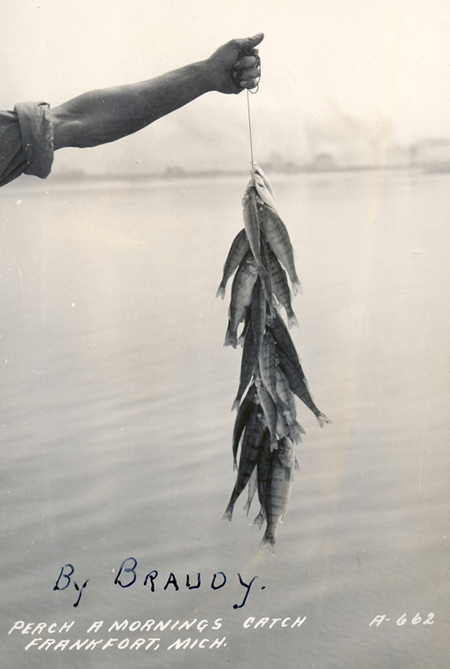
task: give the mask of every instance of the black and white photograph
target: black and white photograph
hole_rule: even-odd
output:
[[[79,0],[23,0],[6,5],[2,18],[0,120],[0,229],[1,665],[7,669],[211,669],[447,669],[450,650],[450,6],[445,0],[258,0]]]

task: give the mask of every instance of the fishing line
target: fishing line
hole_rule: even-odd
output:
[[[252,133],[252,129],[250,109],[250,94],[254,95],[259,91],[259,87],[261,76],[261,69],[257,80],[256,85],[253,89],[246,89],[247,107],[248,122],[249,134],[250,152],[251,158],[251,165],[253,169],[254,161],[253,142]],[[256,66],[260,68],[260,59],[256,51],[255,55],[256,59]]]
[[[253,144],[252,135],[251,117],[250,110],[250,93],[248,88],[246,92],[247,102],[248,126],[249,130],[249,140],[250,146],[251,162],[252,168],[254,164]]]

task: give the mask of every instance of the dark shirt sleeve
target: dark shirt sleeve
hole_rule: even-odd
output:
[[[49,117],[49,106],[45,103],[30,102],[16,104],[14,111],[6,111],[0,112],[0,187],[6,184],[24,173],[37,176],[45,179],[50,173],[53,160],[53,127]]]

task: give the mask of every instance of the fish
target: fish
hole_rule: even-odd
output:
[[[285,418],[289,427],[289,436],[296,442],[302,442],[301,435],[305,433],[304,429],[297,420],[295,400],[286,378],[281,370],[277,365],[276,372],[276,384],[277,394],[286,406],[284,413]]]
[[[252,379],[256,369],[257,361],[255,336],[251,324],[251,316],[248,316],[246,331],[243,348],[240,373],[240,380],[237,394],[232,406],[232,410],[237,409],[239,406],[240,401],[248,385]]]
[[[277,526],[284,518],[288,501],[290,496],[295,466],[295,459],[293,442],[288,438],[283,438],[279,440],[277,450],[272,451],[263,496],[263,501],[264,513],[267,523],[265,532],[261,542],[261,549],[267,548],[273,552],[276,541],[276,530]]]
[[[255,344],[255,353],[258,358],[261,349],[263,337],[266,329],[267,309],[267,304],[261,284],[260,280],[258,279],[254,287],[250,306],[251,320]]]
[[[257,192],[262,202],[276,211],[276,207],[274,199],[274,194],[272,186],[260,166],[255,162],[253,162],[251,168],[251,175]]]
[[[272,458],[271,439],[269,430],[267,431],[264,436],[258,457],[257,468],[257,488],[258,498],[260,505],[260,510],[253,522],[261,528],[265,519],[264,503],[266,492],[270,483],[270,466]]]
[[[271,279],[272,290],[279,303],[284,307],[288,320],[289,327],[298,326],[298,322],[292,307],[291,292],[288,283],[286,272],[281,266],[275,254],[269,246],[263,233],[261,239],[262,248],[266,249],[267,254],[269,271]]]
[[[244,510],[248,516],[251,506],[252,502],[256,492],[257,488],[258,481],[257,476],[257,468],[255,467],[249,479],[248,484],[248,497],[246,502],[244,506]]]
[[[258,357],[259,369],[262,381],[270,394],[274,402],[277,403],[278,397],[276,390],[276,358],[275,343],[270,332],[265,332],[262,338],[261,346]]]
[[[304,376],[303,370],[296,349],[289,332],[282,318],[277,313],[268,323],[268,329],[271,333],[277,345],[277,348],[282,350],[298,369],[300,374]]]
[[[233,468],[237,469],[236,480],[223,519],[232,520],[235,503],[247,486],[248,492],[244,510],[248,515],[256,493],[261,507],[254,521],[261,528],[267,523],[260,546],[274,552],[277,526],[284,519],[295,470],[299,467],[294,451],[295,443],[300,442],[304,431],[297,419],[296,396],[314,413],[321,427],[330,421],[317,407],[311,395],[303,369],[289,331],[298,322],[292,307],[292,293],[296,294],[301,288],[295,265],[294,253],[288,231],[276,208],[273,188],[260,166],[252,161],[251,176],[242,199],[244,227],[233,240],[223,268],[222,277],[216,296],[224,298],[228,281],[233,277],[227,329],[224,345],[243,346],[238,389],[231,410],[237,409],[232,442]]]
[[[256,376],[255,382],[259,403],[262,407],[269,430],[271,439],[270,444],[272,450],[277,447],[277,408],[270,394],[259,376]]]
[[[287,228],[277,212],[271,208],[260,204],[258,210],[259,220],[261,228],[272,250],[289,275],[292,285],[294,293],[302,292],[301,284],[296,272],[293,249]]]
[[[267,429],[261,407],[258,407],[248,422],[245,432],[243,440],[236,482],[226,509],[223,518],[231,521],[235,503],[247,484],[251,476],[257,465],[259,452],[263,438],[264,431]]]
[[[260,376],[263,383],[270,395],[276,407],[278,412],[283,412],[288,408],[278,395],[276,385],[276,371],[277,367],[276,352],[276,348],[274,340],[270,332],[266,332],[263,336],[262,343],[258,359]]]
[[[252,255],[250,251],[248,251],[239,267],[233,280],[230,305],[229,310],[229,321],[224,344],[225,346],[230,345],[237,348],[237,330],[239,325],[245,318],[247,309],[250,304],[255,283],[258,278],[258,271]]]
[[[261,253],[261,231],[256,190],[251,179],[244,194],[242,202],[243,206],[244,224],[250,248],[253,255],[264,291],[266,299],[270,306],[272,303],[272,295],[269,275],[267,267],[264,265]]]
[[[224,265],[222,278],[215,297],[220,297],[224,300],[226,287],[228,281],[234,273],[244,258],[250,247],[245,229],[242,229],[235,238],[232,243]]]
[[[252,384],[239,408],[234,427],[233,432],[232,450],[233,456],[234,469],[237,469],[237,455],[242,434],[252,416],[257,410],[257,396],[255,384]]]
[[[278,363],[282,371],[285,375],[292,392],[303,401],[306,406],[312,411],[321,427],[324,427],[325,424],[332,422],[318,408],[313,400],[308,387],[305,377],[282,350],[277,348]]]

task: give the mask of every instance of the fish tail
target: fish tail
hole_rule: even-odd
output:
[[[329,418],[324,414],[321,412],[319,412],[316,416],[316,418],[318,422],[320,427],[323,428],[325,424],[330,424],[331,422]]]
[[[237,338],[236,334],[232,332],[231,328],[231,324],[229,324],[225,337],[224,346],[230,346],[230,345],[234,348],[238,347],[237,346]]]
[[[220,296],[222,300],[225,298],[225,288],[221,283],[216,293],[216,298]]]
[[[299,325],[295,314],[293,310],[291,309],[287,311],[288,321],[288,327],[291,328],[294,326],[299,327]]]
[[[292,282],[292,286],[294,294],[295,295],[299,294],[303,294],[303,291],[302,286],[298,277],[295,277],[293,281]]]
[[[228,505],[222,517],[222,520],[226,520],[230,521],[232,520],[233,510],[233,505]]]
[[[259,529],[262,527],[265,517],[262,507],[261,508],[257,516],[255,517],[254,524],[258,525]]]
[[[297,443],[299,442],[302,443],[302,440],[301,435],[306,433],[302,427],[298,422],[299,421],[295,420],[289,425],[290,431],[290,435],[293,440]]]
[[[276,435],[271,435],[270,448],[270,450],[271,452],[278,449],[278,441]]]
[[[247,517],[248,515],[250,510],[251,504],[251,500],[247,500],[247,501],[244,506],[243,509],[246,513]]]
[[[237,396],[233,403],[231,410],[232,411],[237,410],[239,407],[240,401],[238,397]]]
[[[275,554],[275,546],[276,540],[272,532],[269,532],[267,528],[262,539],[260,546],[260,550],[268,550],[273,554]]]

